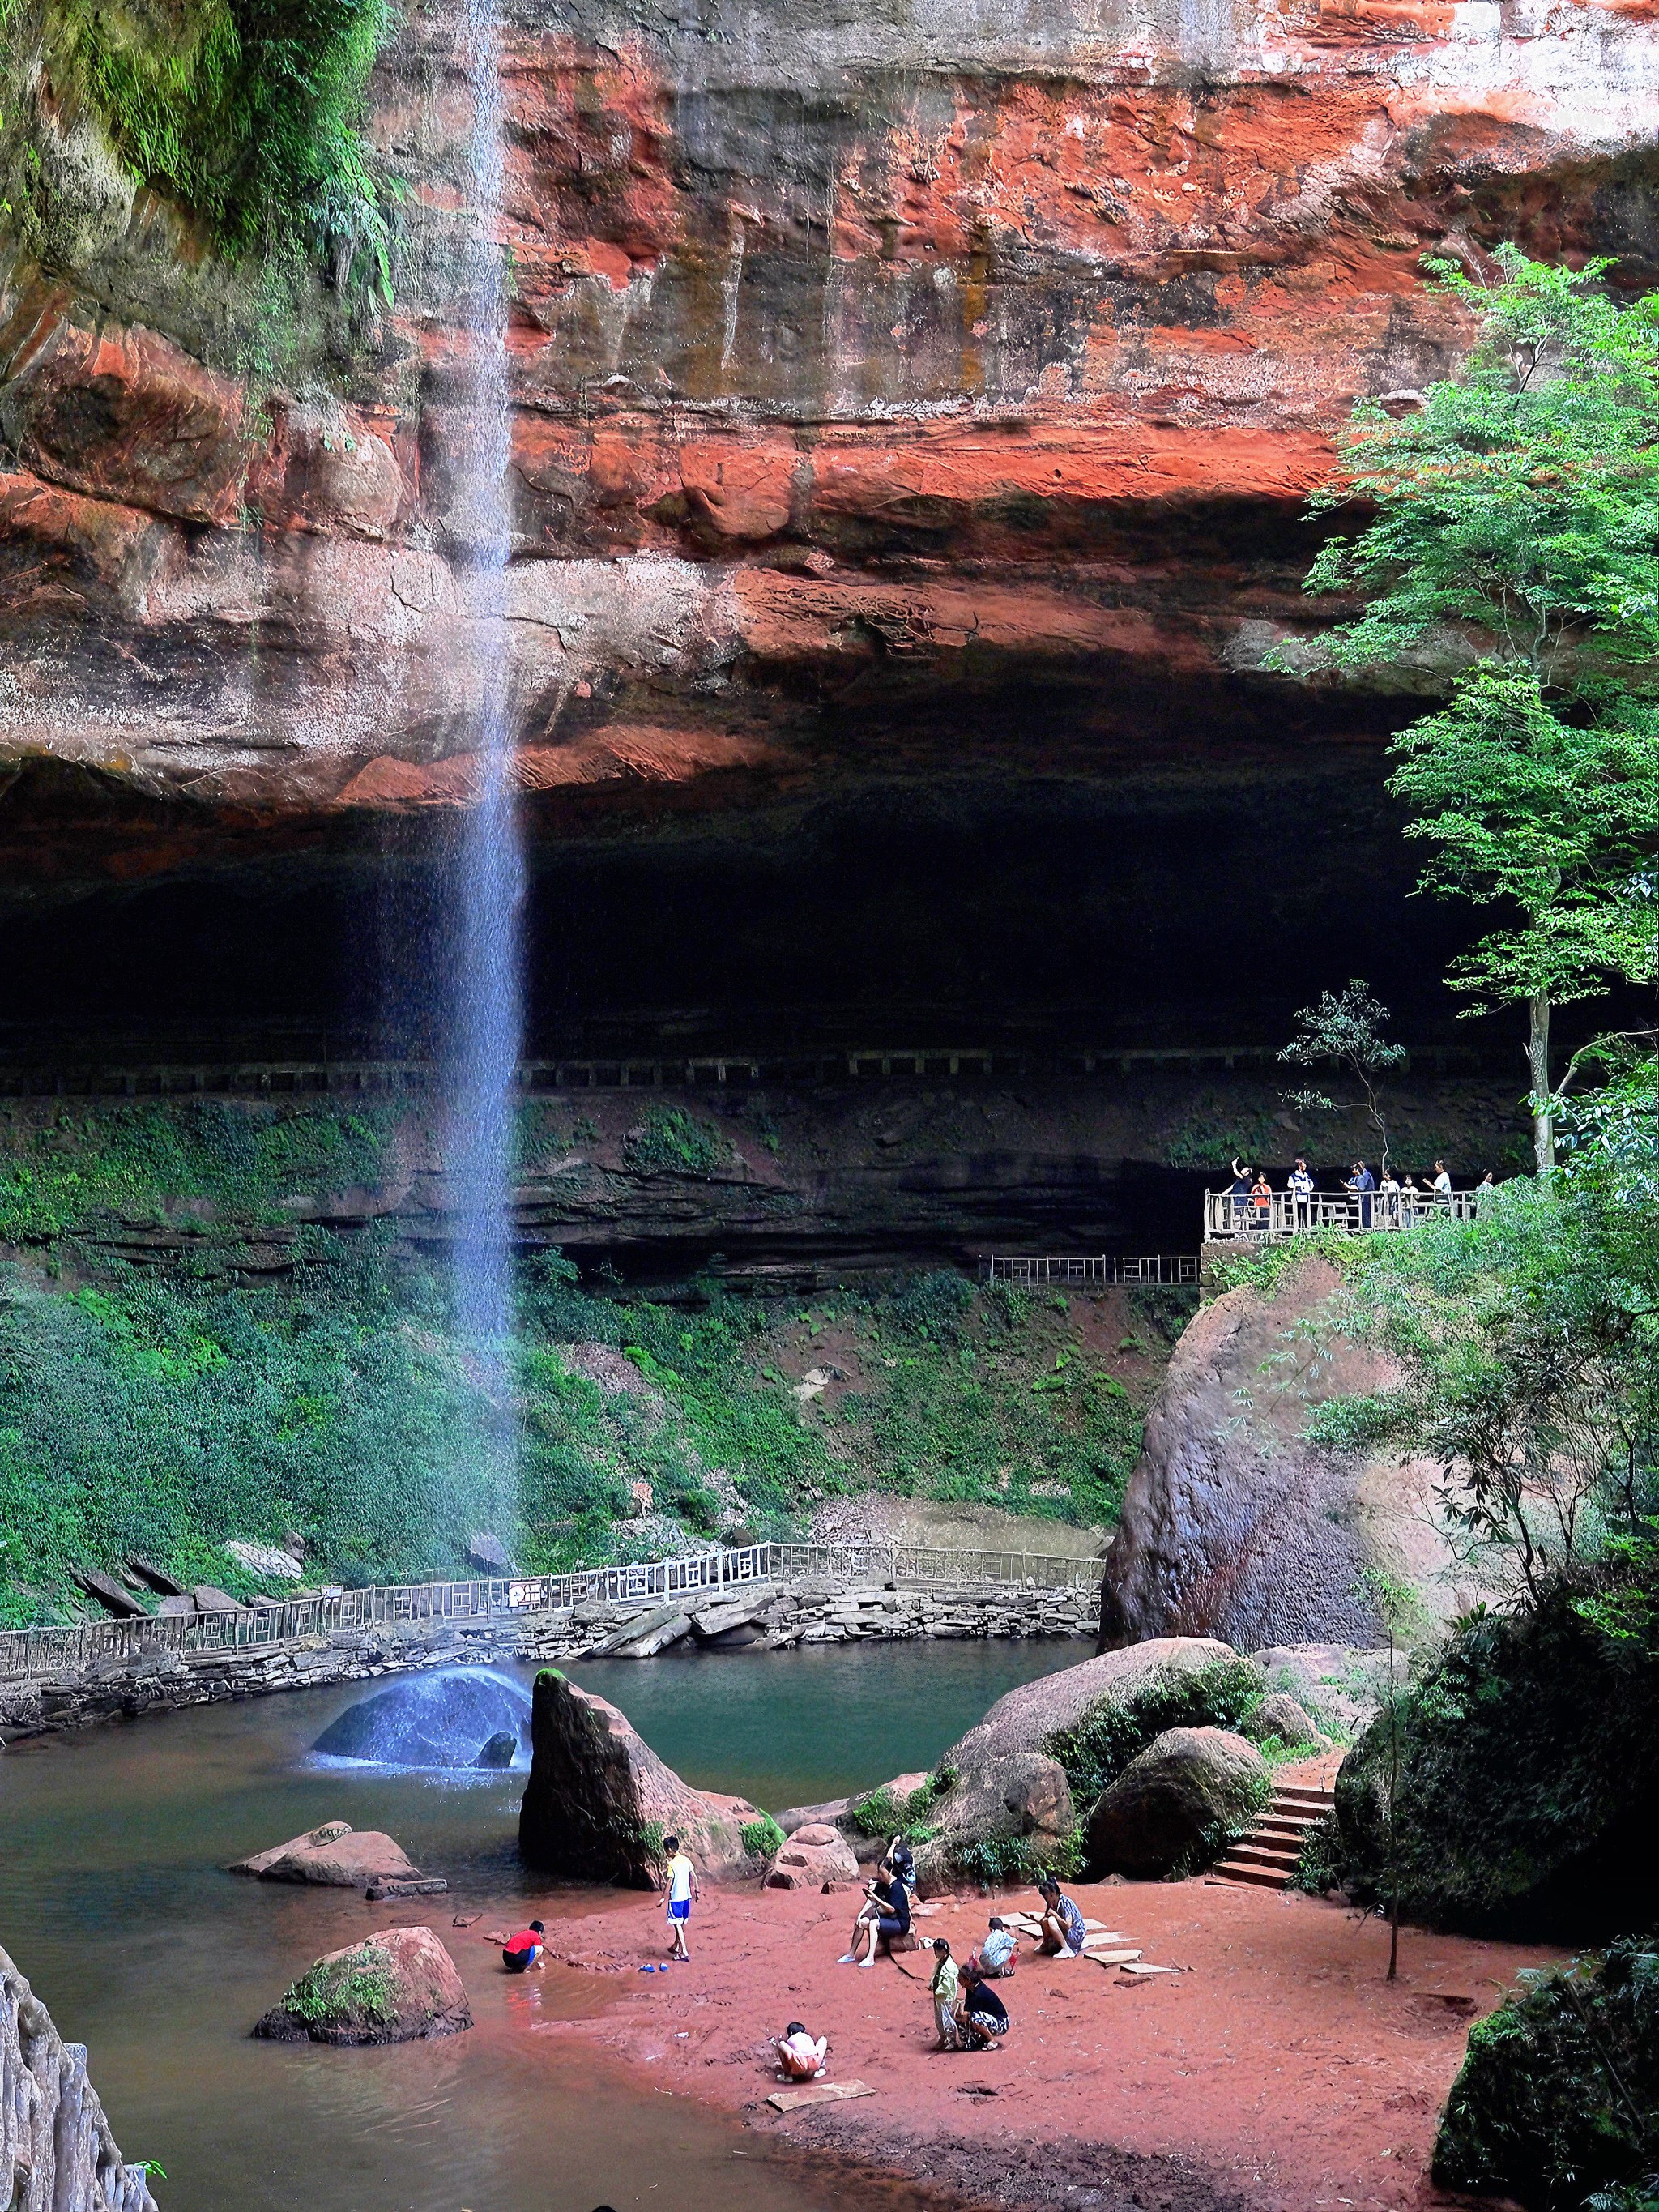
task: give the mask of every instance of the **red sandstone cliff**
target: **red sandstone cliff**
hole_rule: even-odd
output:
[[[1297,594],[1310,537],[1294,518],[1356,394],[1413,387],[1453,359],[1460,331],[1418,283],[1419,256],[1519,235],[1537,252],[1612,252],[1625,281],[1653,281],[1647,176],[1659,138],[1659,32],[1651,6],[1340,0],[1340,4],[931,8],[764,12],[736,5],[628,18],[600,0],[532,1],[507,38],[516,548],[508,599],[521,781],[549,826],[616,807],[775,800],[895,764],[1111,773],[1204,751],[1374,734],[1379,708],[1349,693],[1317,701],[1253,672],[1283,628],[1315,619]],[[228,374],[191,243],[167,209],[97,173],[47,260],[0,262],[0,754],[99,770],[72,798],[77,869],[149,867],[132,799],[188,798],[201,829],[172,819],[166,858],[290,822],[454,803],[467,794],[466,714],[446,532],[447,325],[441,276],[464,106],[449,27],[418,14],[380,70],[375,132],[413,188],[397,307],[348,361],[302,363],[304,398]],[[1006,702],[1027,684],[1051,687],[1058,708],[1006,757]]]

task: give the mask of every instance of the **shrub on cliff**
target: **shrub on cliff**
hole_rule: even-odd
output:
[[[1640,1638],[1611,1634],[1592,1616],[1597,1599],[1563,1582],[1532,1611],[1469,1617],[1431,1668],[1379,1716],[1345,1761],[1338,1779],[1334,1872],[1362,1900],[1383,1897],[1395,1881],[1406,1917],[1479,1930],[1594,1937],[1631,1927],[1651,1912],[1651,1843],[1659,1813],[1659,1653]],[[1389,1820],[1390,1776],[1397,1770],[1392,1849]]]
[[[1433,2154],[1433,2179],[1443,2187],[1500,2194],[1516,2199],[1531,2212],[1575,2212],[1595,2191],[1638,2191],[1659,2165],[1659,1947],[1652,1938],[1616,1942],[1601,1959],[1576,1963],[1563,1971],[1523,1975],[1520,1990],[1470,2033],[1467,2058],[1449,2096]]]

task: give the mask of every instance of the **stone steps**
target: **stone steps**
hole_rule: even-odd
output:
[[[1209,1881],[1283,1890],[1297,1866],[1307,1831],[1334,1811],[1334,1789],[1322,1784],[1277,1784],[1268,1808],[1209,1875]]]

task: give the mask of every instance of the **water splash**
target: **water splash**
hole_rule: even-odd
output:
[[[471,106],[462,180],[465,205],[459,242],[459,313],[465,345],[455,423],[449,526],[468,664],[465,687],[472,726],[477,788],[462,827],[453,890],[447,1143],[456,1217],[453,1245],[457,1322],[474,1355],[499,1375],[510,1322],[514,1085],[522,1032],[520,923],[526,874],[513,781],[510,663],[506,619],[507,572],[511,538],[506,271],[498,232],[502,198],[503,100],[499,33],[493,0],[464,0],[460,18]]]

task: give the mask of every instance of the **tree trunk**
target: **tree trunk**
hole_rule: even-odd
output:
[[[1548,992],[1537,992],[1528,1000],[1529,1023],[1528,1055],[1534,1104],[1534,1133],[1536,1172],[1541,1176],[1553,1171],[1555,1163],[1553,1119],[1547,1103],[1551,1095],[1549,1051],[1550,998]]]

